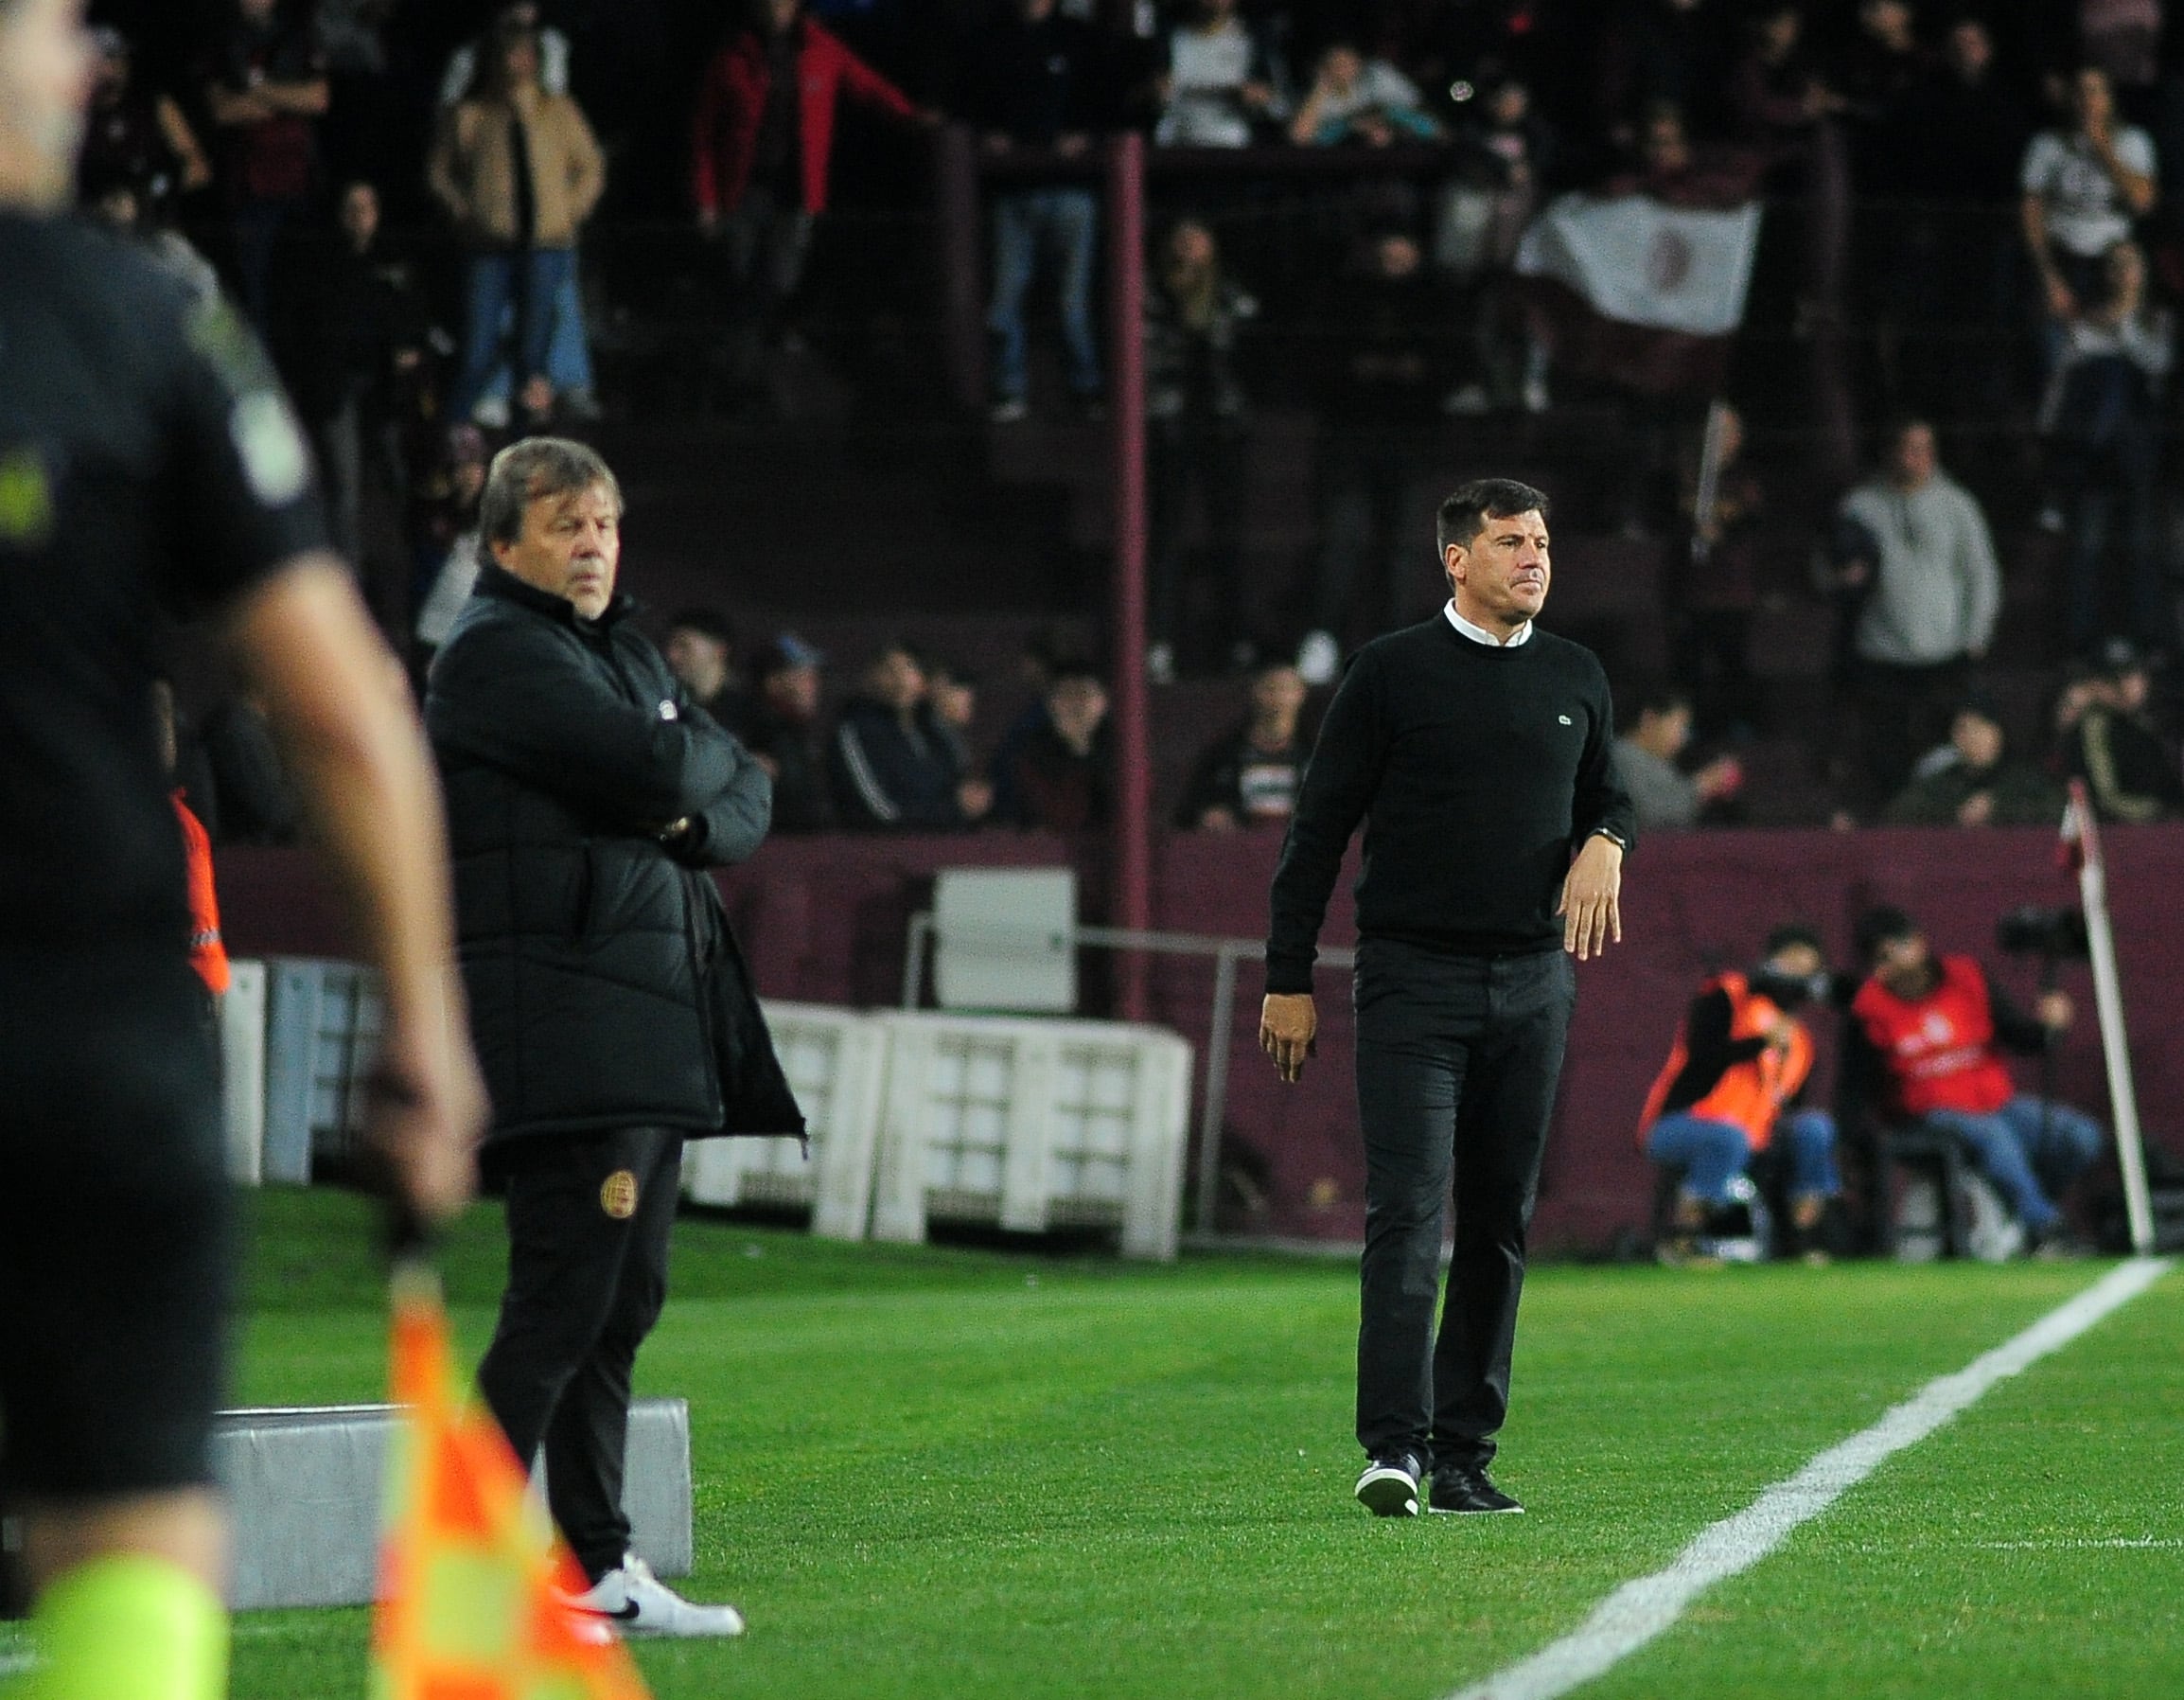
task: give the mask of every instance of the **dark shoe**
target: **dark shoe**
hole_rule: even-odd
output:
[[[1524,1508],[1515,1499],[1495,1487],[1482,1467],[1464,1465],[1443,1465],[1433,1471],[1429,1508],[1434,1514],[1522,1514]]]
[[[1418,1458],[1406,1450],[1371,1458],[1356,1484],[1355,1496],[1373,1515],[1384,1517],[1418,1515],[1418,1489],[1424,1467]]]

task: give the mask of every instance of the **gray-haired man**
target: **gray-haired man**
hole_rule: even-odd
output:
[[[683,1140],[725,1133],[798,1133],[802,1127],[707,869],[749,857],[767,830],[771,788],[764,768],[691,700],[617,593],[622,493],[604,461],[581,444],[543,436],[516,443],[495,458],[482,502],[481,537],[490,559],[432,670],[425,719],[448,788],[460,952],[480,1057],[495,1105],[483,1165],[505,1185],[511,1275],[480,1387],[522,1459],[545,1447],[551,1508],[593,1586],[576,1603],[640,1635],[733,1636],[744,1626],[733,1607],[692,1605],[660,1584],[631,1553],[621,1495],[633,1357],[661,1311]]]

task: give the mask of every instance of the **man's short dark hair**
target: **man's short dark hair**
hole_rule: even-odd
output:
[[[1489,478],[1467,482],[1445,499],[1439,506],[1436,524],[1436,545],[1443,556],[1452,543],[1469,546],[1488,518],[1506,519],[1536,511],[1545,520],[1549,512],[1549,498],[1537,488],[1512,479]]]
[[[1855,941],[1860,961],[1869,965],[1874,962],[1880,947],[1885,944],[1915,936],[1920,930],[1908,912],[1898,907],[1881,905],[1868,909],[1858,920],[1855,930]]]
[[[603,458],[593,449],[570,439],[549,436],[526,437],[502,450],[492,460],[480,505],[480,533],[485,543],[514,543],[520,535],[524,511],[533,501],[605,487],[612,498],[618,518],[625,504],[619,482]]]
[[[1763,948],[1763,960],[1770,960],[1782,951],[1797,947],[1808,947],[1826,960],[1825,947],[1817,930],[1811,925],[1802,922],[1790,922],[1776,927],[1767,935]]]
[[[671,623],[669,630],[688,630],[723,646],[732,652],[738,641],[738,633],[735,625],[728,616],[717,610],[706,607],[691,607],[679,611]]]

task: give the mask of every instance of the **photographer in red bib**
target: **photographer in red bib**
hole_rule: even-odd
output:
[[[1978,1171],[1992,1183],[2024,1228],[2029,1250],[2060,1249],[2066,1245],[2057,1196],[2097,1159],[2107,1139],[2098,1123],[2078,1109],[2018,1091],[2001,1054],[2040,1054],[2057,1042],[2075,1018],[2069,997],[2052,989],[2042,994],[2031,1017],[2015,1008],[1972,957],[1934,955],[1917,924],[1900,908],[1869,910],[1857,926],[1858,946],[1871,974],[1852,1002],[1854,1042],[1845,1060],[1856,1090],[1893,1116],[1919,1120],[1962,1141]]]

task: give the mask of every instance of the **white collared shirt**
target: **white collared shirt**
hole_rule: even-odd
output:
[[[1528,620],[1505,640],[1489,630],[1467,620],[1458,612],[1453,597],[1445,605],[1444,613],[1455,630],[1472,641],[1489,646],[1500,647],[1516,646],[1528,641],[1533,629],[1533,623]]]

